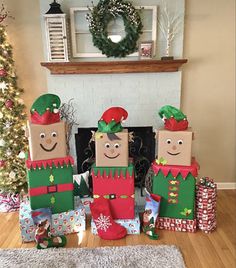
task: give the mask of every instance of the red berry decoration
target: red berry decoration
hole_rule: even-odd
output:
[[[7,100],[6,100],[5,104],[6,108],[11,109],[13,106],[13,101],[9,99]]]
[[[5,161],[4,160],[0,160],[0,167],[4,167],[5,163]]]
[[[5,77],[7,74],[6,70],[2,69],[0,69],[0,77]]]

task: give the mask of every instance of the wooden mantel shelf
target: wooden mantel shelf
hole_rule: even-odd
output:
[[[139,73],[162,72],[174,72],[178,71],[183,64],[187,62],[187,59],[177,59],[175,60],[147,60],[125,61],[111,61],[89,62],[42,62],[41,65],[47,68],[51,71],[51,74],[101,74],[124,73]]]

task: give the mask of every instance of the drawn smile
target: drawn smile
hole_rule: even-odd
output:
[[[40,145],[41,147],[44,151],[49,152],[53,151],[57,145],[57,143],[55,143],[53,147],[50,149],[45,148],[41,143]]]
[[[118,154],[115,156],[109,156],[104,153],[105,156],[110,159],[114,159],[118,157],[120,154]]]
[[[180,153],[181,152],[176,153],[172,153],[167,151],[167,153],[173,156],[179,155]]]

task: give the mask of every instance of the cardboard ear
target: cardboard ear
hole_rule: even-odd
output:
[[[28,139],[29,137],[29,125],[30,125],[29,121],[27,121],[27,125],[25,129],[25,135]]]
[[[133,131],[128,133],[129,137],[128,135],[128,141],[130,142],[134,142],[134,132]]]
[[[158,139],[159,133],[159,131],[157,129],[154,131],[155,135],[155,139]]]

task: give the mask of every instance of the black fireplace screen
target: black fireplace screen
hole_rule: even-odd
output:
[[[129,142],[129,157],[133,159],[133,162],[135,170],[135,186],[142,188],[144,185],[145,176],[149,168],[151,163],[155,157],[155,135],[152,129],[149,125],[148,127],[127,127],[129,132],[133,132],[134,138],[134,142]],[[97,131],[97,128],[78,128],[78,132],[75,136],[76,143],[77,165],[78,173],[82,173],[88,170],[90,170],[92,165],[95,161],[95,143],[91,140],[92,136],[92,131]]]

